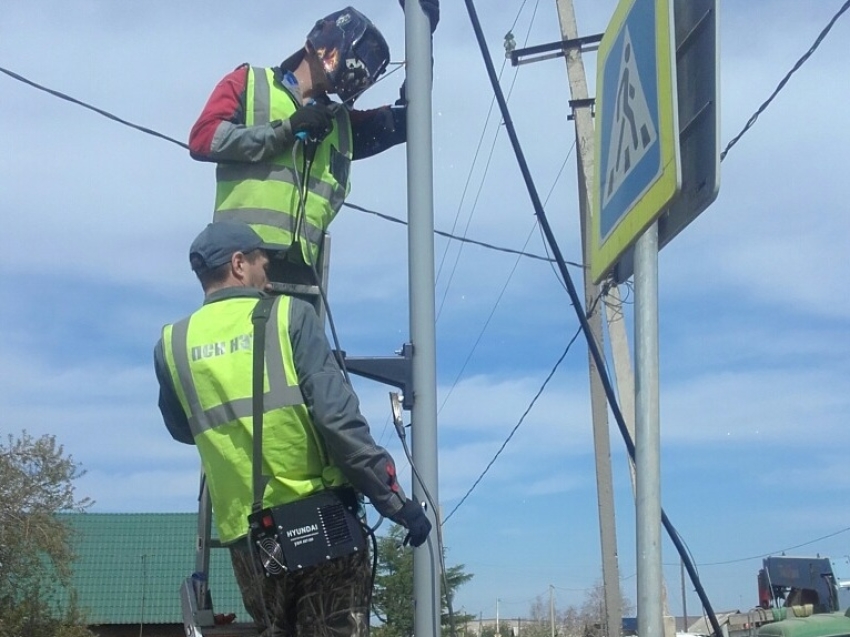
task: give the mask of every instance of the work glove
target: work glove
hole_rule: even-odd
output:
[[[404,545],[410,544],[414,547],[418,547],[424,543],[431,530],[432,526],[420,504],[412,500],[408,499],[404,504],[398,513],[394,516],[394,520],[406,528],[408,532],[403,542]]]
[[[440,17],[439,0],[419,0],[421,7],[426,14],[430,22],[431,34],[435,32]],[[404,8],[405,0],[399,0],[401,7]]]
[[[332,126],[332,118],[327,106],[319,104],[314,101],[301,107],[289,118],[289,122],[293,135],[300,137],[306,136],[310,141],[317,142],[322,140],[330,133]]]

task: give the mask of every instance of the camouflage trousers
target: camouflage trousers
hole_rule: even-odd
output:
[[[252,554],[246,541],[231,545],[230,550],[234,573],[243,598],[243,602],[263,637],[369,637],[368,603],[371,583],[371,564],[368,550],[363,551],[300,571],[288,573],[277,579],[267,578]]]

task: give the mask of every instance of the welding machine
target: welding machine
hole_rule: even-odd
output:
[[[358,517],[359,503],[354,491],[350,487],[324,490],[300,500],[254,512],[248,516],[251,545],[267,577],[280,577],[288,572],[301,570],[358,552],[366,550],[366,539]]]

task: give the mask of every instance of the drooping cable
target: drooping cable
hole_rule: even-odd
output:
[[[496,144],[499,137],[499,128],[493,138],[482,176],[477,189],[463,232],[463,237],[467,236],[481,196],[492,159],[494,155]],[[440,317],[463,252],[465,244],[461,243],[453,263],[436,315],[436,319],[438,322]],[[529,24],[524,43],[527,43],[533,27],[540,0],[537,0]],[[518,76],[518,68],[513,75],[506,99],[509,101],[514,89]],[[488,123],[495,102],[495,96],[491,103],[487,119]],[[455,221],[456,226],[463,200],[463,197],[459,205]],[[502,65],[502,71],[507,63],[506,57]],[[444,261],[448,251],[448,245],[443,256]],[[438,280],[442,265],[442,261],[437,276]],[[470,168],[470,177],[473,172]],[[464,187],[464,196],[467,191]],[[501,77],[501,69],[498,77]],[[485,131],[487,125],[485,121]]]
[[[700,566],[715,566],[732,564],[771,556],[772,555],[780,554],[822,541],[850,531],[850,527],[846,527],[837,531],[796,545],[757,555],[729,560],[724,561],[701,563]]]
[[[400,418],[393,418],[394,424],[404,452],[413,474],[426,498],[427,502],[434,514],[436,523],[434,527],[437,536],[438,554],[443,586],[450,622],[451,636],[456,637],[452,601],[449,589],[446,571],[442,530],[443,523],[439,519],[439,509],[428,488],[417,469],[408,445],[403,423]],[[436,566],[433,547],[429,536],[427,539],[432,565]],[[437,600],[433,600],[433,607],[438,609]],[[432,578],[434,575],[434,568],[432,568]],[[437,587],[432,585],[432,591]]]
[[[457,374],[452,384],[449,388],[438,410],[438,415],[442,411],[459,382],[490,323],[496,311],[519,264],[520,257],[518,256],[487,318]],[[545,206],[554,190],[561,176],[569,158],[575,146],[575,141],[574,141],[555,179],[544,203]],[[538,224],[537,225],[536,219],[523,245],[523,251],[530,241]]]
[[[178,140],[149,128],[127,121],[109,112],[91,105],[87,103],[61,92],[44,86],[26,78],[17,73],[4,68],[0,67],[1,72],[21,82],[59,98],[78,105],[95,112],[107,118],[142,132],[165,140],[175,144],[185,149],[188,149],[188,145]]]
[[[299,205],[297,226],[291,249],[300,249],[300,230],[306,216],[306,202],[309,195],[309,180],[312,169],[314,156],[310,158],[308,151],[308,144],[302,140],[296,140],[293,149],[293,162],[297,167],[297,148],[301,145],[303,149],[303,156],[302,173],[295,169],[296,185],[299,196]],[[342,351],[331,308],[324,285],[313,259],[305,260],[310,269],[319,292],[324,309],[327,315],[328,322],[334,346],[338,352]],[[347,385],[352,388],[351,380],[343,357],[339,356],[337,360]]]
[[[1,72],[21,82],[59,98],[91,110],[111,120],[139,131],[170,142],[185,149],[189,149],[187,144],[155,130],[130,122],[107,111],[93,106],[59,91],[46,87],[10,70],[0,67]],[[484,248],[510,254],[517,254],[532,259],[544,261],[552,261],[549,258],[534,254],[497,246],[484,242],[457,236],[443,231],[435,230],[435,234],[449,239],[477,245]],[[406,221],[390,215],[365,208],[346,201],[343,205],[352,209],[375,216],[384,220],[403,225],[407,225]],[[569,261],[569,265],[579,268],[583,267],[580,263]]]
[[[635,448],[618,403],[616,395],[606,368],[606,364],[601,349],[595,339],[587,318],[582,309],[581,299],[567,267],[541,202],[522,149],[506,102],[496,78],[494,66],[473,0],[464,0],[490,80],[492,88],[497,97],[505,126],[511,141],[515,155],[536,215],[557,263],[575,312],[585,336],[589,351],[597,368],[598,374],[611,410],[614,416],[630,457],[635,460]],[[721,637],[722,633],[719,623],[693,565],[672,524],[662,508],[662,523],[687,569],[695,589],[711,621],[716,637]]]
[[[545,389],[549,382],[568,353],[571,347],[582,331],[581,326],[575,333],[545,379],[543,383],[522,415],[505,440],[485,468],[466,493],[447,516],[443,520],[444,525],[464,503],[484,477],[504,450],[531,410]]]
[[[755,112],[750,118],[742,130],[733,138],[729,142],[726,147],[721,153],[720,160],[724,160],[728,152],[755,123],[761,114],[785,86],[792,76],[808,59],[820,45],[842,14],[850,8],[850,0],[846,0],[819,34],[807,52],[801,56],[779,83],[772,93],[767,99]]]
[[[493,244],[453,235],[447,232],[434,229],[434,234],[454,240],[478,246],[495,251],[509,254],[513,254],[532,259],[545,262],[553,263],[555,261],[552,257],[547,257],[519,250],[497,246]],[[372,210],[356,204],[345,202],[343,206],[401,225],[408,225],[407,221],[387,214]],[[580,269],[584,268],[583,264],[573,261],[566,261],[567,265]]]
[[[461,208],[466,196],[467,191],[471,182],[473,171],[478,158],[496,101],[494,96],[490,104],[475,151],[473,155],[473,159],[463,188],[453,224],[451,233],[454,233],[456,227],[460,216]],[[448,252],[448,247],[444,250],[439,267],[437,269],[436,279],[439,280],[443,265]],[[527,0],[523,0],[517,13],[510,31],[515,28]],[[499,72],[499,80],[506,66],[507,57]]]

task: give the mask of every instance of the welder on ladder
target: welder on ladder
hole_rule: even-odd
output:
[[[366,110],[353,110],[352,103],[384,73],[389,62],[389,47],[381,33],[368,18],[351,6],[320,19],[307,35],[305,45],[273,69],[242,65],[219,81],[189,136],[189,148],[194,160],[217,162],[214,220],[239,220],[250,224],[267,243],[285,250],[297,242],[301,251],[290,251],[288,258],[315,264],[324,232],[340,209],[349,191],[350,161],[370,157],[406,140],[406,107],[403,91],[395,105]],[[439,17],[439,0],[419,0],[434,29]],[[270,275],[276,281],[274,258]],[[331,100],[328,95],[335,94],[341,102]]]

